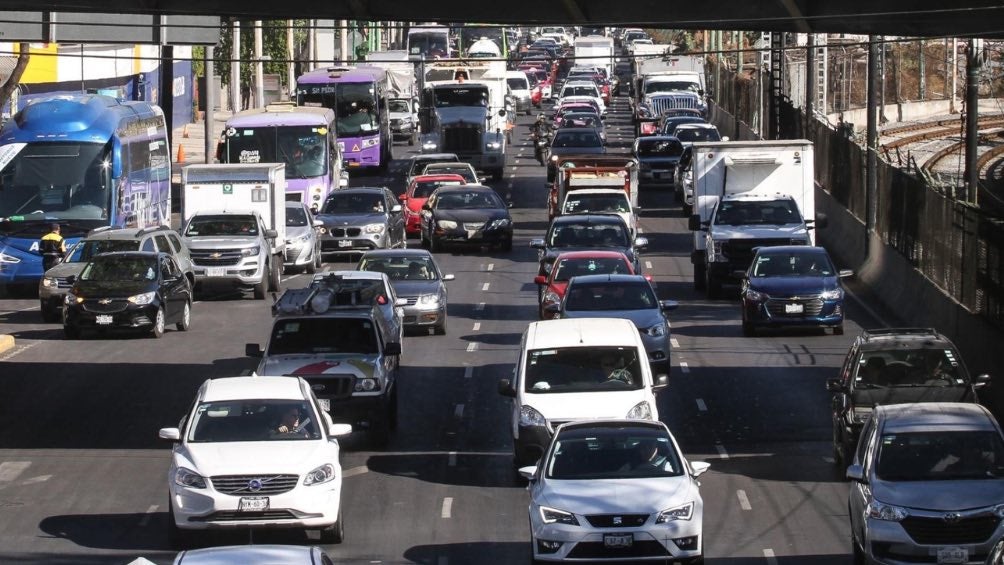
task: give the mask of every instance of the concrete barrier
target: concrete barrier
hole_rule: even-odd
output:
[[[0,354],[7,352],[15,347],[15,341],[13,336],[8,335],[4,334],[0,334]]]

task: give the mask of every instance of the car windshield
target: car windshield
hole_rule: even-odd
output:
[[[561,127],[598,127],[601,123],[600,119],[595,114],[581,113],[568,113],[563,116]]]
[[[568,288],[563,308],[568,311],[642,310],[658,308],[658,301],[648,281],[630,282],[613,282],[605,281],[593,283],[581,284],[572,281]]]
[[[595,224],[578,224],[565,223],[553,225],[548,238],[549,246],[553,248],[576,247],[628,247],[629,243],[626,231],[622,225],[609,223]]]
[[[416,158],[412,161],[409,173],[411,176],[415,176],[425,169],[426,166],[432,163],[443,162],[457,162],[457,158],[449,158],[437,157],[435,158]]]
[[[637,349],[626,347],[566,347],[528,351],[525,361],[524,388],[527,393],[601,392],[615,390],[638,390],[644,385],[640,362],[648,359],[640,359]]]
[[[716,129],[706,128],[678,128],[673,132],[679,141],[688,143],[695,142],[710,142],[721,141],[721,137]]]
[[[257,223],[254,216],[246,215],[209,215],[205,216],[196,216],[191,219],[185,231],[185,236],[256,236],[258,232]]]
[[[968,376],[959,361],[956,352],[950,348],[931,348],[890,346],[890,349],[865,351],[860,357],[855,374],[855,389],[899,387],[954,387],[968,386]]]
[[[411,197],[416,198],[428,198],[432,193],[434,191],[441,186],[452,185],[460,185],[464,183],[458,181],[421,181],[416,183],[416,184]]]
[[[602,147],[602,142],[599,136],[594,130],[586,131],[581,131],[563,130],[556,133],[552,143],[552,147],[560,148],[579,147]]]
[[[700,90],[700,85],[696,83],[687,81],[661,81],[660,80],[647,82],[645,89],[646,94],[659,92],[678,91],[688,91],[696,93]]]
[[[565,87],[562,92],[562,96],[594,96],[598,95],[594,86],[584,86],[573,86]]]
[[[138,281],[153,281],[157,279],[157,262],[155,257],[117,256],[102,256],[94,259],[81,272],[80,279],[84,281],[107,282]]]
[[[306,212],[302,206],[286,207],[286,227],[304,227],[309,225],[309,219]]]
[[[875,467],[876,477],[888,481],[988,480],[1001,480],[1004,476],[1004,442],[997,431],[967,430],[963,431],[921,431],[905,433],[885,434],[881,437]]]
[[[379,353],[377,338],[373,322],[365,318],[347,317],[317,317],[280,320],[274,325],[268,351],[269,356],[300,353],[309,354],[334,353],[374,355]]]
[[[83,240],[73,248],[65,262],[85,262],[89,261],[94,257],[102,253],[121,251],[138,251],[139,242],[134,240]]]
[[[556,263],[553,280],[557,282],[567,281],[576,276],[595,274],[631,274],[631,270],[625,258],[621,257],[612,258],[585,258],[561,259]]]
[[[763,201],[722,201],[716,211],[713,223],[717,225],[749,225],[762,224],[779,225],[800,223],[802,219],[794,200],[786,199],[785,200]]]
[[[834,277],[836,272],[827,254],[816,252],[769,252],[757,255],[753,268],[752,274],[754,278],[771,277]]]
[[[304,401],[280,399],[208,401],[200,403],[196,410],[188,431],[188,443],[199,443],[314,440],[321,439],[317,415],[308,402]]]
[[[382,256],[376,257],[363,258],[358,265],[358,270],[372,271],[385,273],[391,281],[400,280],[438,280],[437,272],[430,257],[414,256],[405,256],[391,257]]]
[[[638,156],[678,157],[683,154],[684,149],[683,145],[677,139],[668,139],[654,140],[640,139],[638,143]]]
[[[529,87],[527,79],[523,78],[515,77],[517,78],[510,78],[506,79],[508,87],[512,90],[527,90]]]
[[[563,212],[566,214],[581,213],[579,214],[592,213],[625,213],[630,212],[630,204],[625,193],[621,192],[616,194],[597,194],[583,195],[579,196],[574,193],[567,197]]]
[[[401,113],[407,113],[411,111],[410,105],[407,100],[401,100],[393,99],[388,101],[388,108],[390,112]]]
[[[468,165],[437,164],[439,163],[427,166],[423,174],[431,175],[432,174],[456,174],[461,176],[469,183],[478,183],[477,177]]]
[[[321,213],[328,214],[351,214],[380,213],[385,211],[383,195],[378,193],[346,192],[337,192],[330,195],[324,205]]]
[[[440,195],[437,199],[435,209],[440,210],[479,209],[497,209],[505,207],[494,193],[482,192],[451,192]]]
[[[685,473],[684,465],[670,438],[662,430],[608,428],[604,427],[569,431],[562,434],[556,439],[545,468],[546,478],[554,480],[638,479],[643,478],[678,477]]]

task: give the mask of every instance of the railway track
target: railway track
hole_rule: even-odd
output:
[[[885,152],[887,159],[890,151],[912,144],[948,136],[954,134],[962,134],[962,124],[957,120],[941,120],[932,123],[922,124],[918,127],[906,126],[897,129],[894,133],[900,133],[909,131],[926,130],[921,133],[902,137],[881,145],[881,149]],[[998,115],[982,117],[977,122],[980,129],[985,129],[1004,126],[1004,117]],[[941,124],[954,122],[956,125],[946,126]],[[883,132],[883,136],[888,136],[888,130]]]
[[[956,155],[964,150],[965,146],[965,140],[963,139],[941,149],[934,153],[921,167],[930,172],[935,171],[942,160],[950,156]],[[979,143],[990,143],[1000,138],[1004,134],[1004,130],[998,128],[990,131],[983,131],[978,134]],[[984,167],[992,157],[987,157],[991,151],[985,151],[977,161],[977,169],[982,171]],[[999,150],[1004,145],[994,148]],[[1004,120],[1002,120],[1000,125],[1004,125]]]

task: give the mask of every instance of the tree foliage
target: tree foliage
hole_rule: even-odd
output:
[[[264,73],[280,75],[284,84],[290,84],[288,74],[287,28],[288,20],[267,20],[262,22],[262,53],[267,59],[264,63]],[[222,22],[220,40],[214,51],[214,58],[217,74],[221,76],[224,85],[229,85],[231,65],[231,61],[235,59],[233,52],[232,29],[229,21]],[[241,83],[251,84],[253,73],[254,20],[240,19],[240,52],[237,57],[241,63]],[[294,60],[304,60],[307,49],[307,30],[308,20],[293,20]]]

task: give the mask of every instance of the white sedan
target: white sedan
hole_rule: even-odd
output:
[[[200,388],[190,413],[186,414],[177,428],[162,428],[158,437],[174,441],[172,461],[167,477],[170,497],[170,533],[177,543],[186,544],[194,531],[213,529],[280,528],[319,529],[322,543],[340,543],[344,535],[340,496],[342,479],[338,442],[332,439],[352,432],[349,424],[333,424],[326,412],[319,410],[317,400],[306,381],[297,377],[234,377],[207,380]]]
[[[687,462],[667,427],[660,422],[632,420],[595,420],[569,423],[559,426],[547,451],[537,467],[523,467],[519,473],[529,480],[531,541],[534,561],[598,561],[645,560],[681,563],[703,563],[703,503],[696,478],[710,468],[707,462]]]

